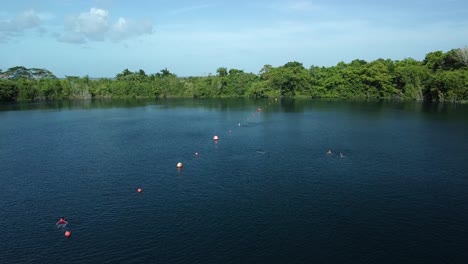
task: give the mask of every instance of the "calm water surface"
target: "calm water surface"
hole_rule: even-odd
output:
[[[162,100],[147,102],[63,102],[0,106],[0,263],[468,263],[468,107],[457,105],[430,105],[394,103],[364,103],[309,101],[184,100]],[[70,220],[67,228],[59,228],[54,224],[62,214]],[[182,171],[175,168],[178,161],[184,164]],[[67,229],[73,234],[68,239],[63,235]],[[212,139],[214,135],[221,137],[216,144]]]

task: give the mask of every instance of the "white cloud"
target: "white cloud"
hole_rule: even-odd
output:
[[[112,25],[108,10],[96,8],[91,8],[89,12],[85,12],[75,16],[67,17],[65,21],[65,33],[60,35],[58,38],[59,41],[71,43],[84,43],[88,41],[103,41],[109,39],[117,41],[152,33],[152,24],[150,20],[135,21],[121,17]]]
[[[147,34],[151,34],[153,32],[152,25],[151,21],[148,20],[136,21],[131,20],[120,17],[117,21],[112,27],[110,37],[114,40],[121,40],[129,38],[136,36]]]
[[[88,12],[82,13],[76,16],[73,16],[66,18],[65,25],[66,29],[70,32],[66,35],[80,35],[84,38],[92,40],[104,40],[106,32],[109,30],[109,18],[107,10],[93,8]]]
[[[20,35],[24,32],[31,29],[41,29],[41,23],[40,14],[31,9],[23,12],[19,14],[12,18],[6,18],[0,19],[0,43],[6,43],[12,39]]]
[[[14,19],[13,23],[12,24],[15,28],[13,29],[17,30],[21,30],[36,27],[40,25],[40,19],[38,15],[36,14],[34,10],[29,10],[22,13]]]

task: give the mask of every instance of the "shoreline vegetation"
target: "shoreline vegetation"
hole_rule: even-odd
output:
[[[302,63],[294,61],[278,67],[266,65],[256,74],[237,69],[218,68],[215,75],[192,77],[180,77],[166,69],[154,74],[147,74],[141,69],[135,72],[125,69],[114,78],[105,78],[93,79],[89,77],[68,76],[62,79],[57,78],[53,73],[45,69],[31,68],[20,66],[13,67],[4,72],[0,70],[0,101],[22,101],[107,98],[223,98],[241,97],[260,98],[276,97],[375,100],[389,100],[468,103],[468,47],[443,52],[437,51],[428,53],[422,62],[409,58],[401,60],[379,59],[369,62],[357,59],[349,63],[341,62],[334,66],[328,67],[312,66],[306,69]]]

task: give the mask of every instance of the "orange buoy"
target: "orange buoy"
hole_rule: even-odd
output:
[[[180,162],[178,163],[177,164],[177,168],[182,168],[183,166],[184,165]]]
[[[219,140],[219,138],[216,134],[213,138],[214,142],[215,141]]]
[[[70,231],[66,231],[65,234],[66,237],[70,237],[71,236],[71,232]]]

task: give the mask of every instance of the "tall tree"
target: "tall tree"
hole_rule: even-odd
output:
[[[466,45],[465,47],[457,49],[456,52],[456,56],[460,63],[462,63],[464,66],[468,67],[468,48]]]
[[[228,75],[228,73],[227,68],[223,67],[219,67],[216,71],[218,76],[220,77],[224,77]]]
[[[426,55],[424,60],[423,63],[429,69],[433,71],[431,72],[435,72],[438,70],[442,68],[444,60],[445,57],[443,52],[441,51],[434,51],[436,52],[431,52]]]

